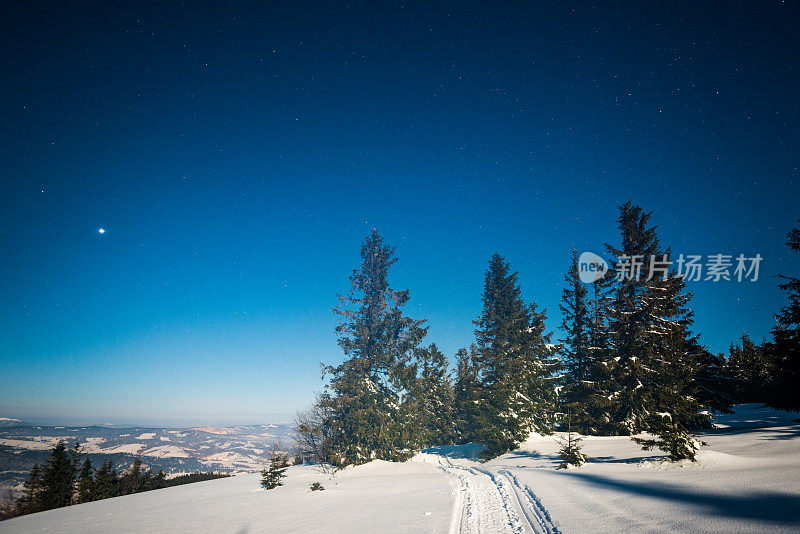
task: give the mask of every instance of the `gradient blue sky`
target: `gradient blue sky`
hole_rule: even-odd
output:
[[[555,4],[453,4],[419,7],[399,3],[297,4],[234,3],[215,7],[136,3],[68,6],[60,3],[6,6],[1,34],[3,82],[0,86],[0,203],[0,415],[45,423],[192,424],[284,421],[321,387],[319,363],[340,362],[331,309],[359,260],[359,243],[374,226],[398,249],[392,284],[412,291],[408,314],[430,321],[429,337],[449,355],[471,342],[487,258],[497,249],[519,273],[524,296],[549,310],[549,328],[557,328],[560,290],[572,247],[602,252],[604,242],[617,243],[617,205],[630,198],[652,212],[662,240],[677,253],[763,255],[758,283],[694,283],[695,329],[712,350],[723,351],[744,331],[758,340],[767,335],[785,298],[777,288],[776,272],[797,273],[800,263],[784,245],[784,237],[800,216],[800,83],[798,6],[794,3],[674,4],[660,8],[633,2],[605,8]]]

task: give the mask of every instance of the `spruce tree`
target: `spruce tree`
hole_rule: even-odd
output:
[[[413,427],[401,405],[403,394],[413,385],[412,358],[427,330],[423,321],[407,318],[400,310],[410,299],[409,290],[397,291],[388,286],[389,268],[395,263],[394,248],[386,245],[377,231],[373,231],[362,244],[361,253],[362,264],[350,277],[352,288],[348,294],[339,296],[340,304],[334,311],[342,320],[336,328],[339,344],[347,358],[342,364],[324,368],[330,376],[329,393],[321,397],[321,404],[330,414],[327,424],[332,445],[331,461],[338,466],[363,463],[375,458],[393,461],[408,459],[413,443]]]
[[[285,472],[288,467],[288,455],[273,452],[271,456],[270,466],[261,472],[262,476],[261,485],[266,489],[273,489],[283,485],[282,478],[285,477]]]
[[[554,419],[556,391],[553,374],[559,364],[548,344],[550,334],[546,334],[544,324],[545,314],[537,312],[535,305],[525,306],[517,280],[517,273],[512,273],[509,264],[496,252],[491,259],[485,276],[482,313],[475,322],[479,364],[481,369],[480,426],[476,432],[479,442],[486,446],[484,457],[491,458],[514,449],[533,431],[550,433]]]
[[[120,485],[122,495],[137,493],[143,489],[149,477],[149,470],[143,468],[143,462],[140,457],[136,457],[133,461],[129,469],[124,472],[120,478]]]
[[[408,417],[413,422],[415,438],[414,443],[417,448],[452,444],[454,437],[454,416],[453,412],[454,396],[453,388],[448,374],[446,358],[435,344],[415,350],[417,378],[413,385],[410,397],[405,404],[409,412]]]
[[[679,451],[694,459],[692,448],[673,445],[679,441],[691,443],[690,429],[702,426],[709,417],[693,394],[698,366],[689,327],[692,323],[692,313],[688,306],[692,294],[686,290],[685,280],[671,267],[670,249],[662,249],[654,227],[649,224],[651,213],[644,213],[640,207],[628,202],[621,206],[618,221],[622,239],[621,248],[606,245],[613,258],[609,275],[617,274],[609,320],[610,349],[613,355],[611,399],[617,407],[615,420],[621,422],[621,432],[631,434],[647,432],[667,438],[672,442],[664,444],[670,452]]]
[[[536,303],[530,303],[527,308],[530,319],[530,323],[526,331],[527,337],[524,352],[519,360],[518,391],[516,397],[522,419],[526,426],[524,439],[532,432],[547,434],[552,431],[556,423],[558,373],[562,367],[557,355],[557,347],[551,343],[552,333],[547,331],[545,323],[547,319],[546,310],[538,311]]]
[[[624,269],[615,258],[637,259],[648,262],[638,271],[631,269],[628,276],[622,276],[616,281],[609,319],[609,333],[613,356],[612,374],[614,382],[611,396],[616,408],[613,419],[621,424],[622,433],[636,434],[647,428],[647,420],[654,402],[653,396],[659,380],[659,374],[655,364],[658,357],[654,348],[646,342],[649,336],[647,331],[651,323],[648,306],[648,283],[645,279],[650,259],[660,253],[659,245],[654,228],[648,227],[650,214],[644,214],[639,207],[628,202],[620,207],[620,216],[617,221],[622,235],[622,247],[618,249],[610,245],[605,245],[612,257],[609,277]]]
[[[480,397],[481,392],[480,373],[476,344],[472,344],[469,349],[462,348],[457,351],[457,373],[454,387],[455,393],[454,403],[455,407],[455,424],[459,443],[476,442],[478,429],[482,426],[481,422]]]
[[[93,500],[94,481],[93,475],[94,469],[90,460],[87,457],[84,461],[78,474],[77,485],[76,489],[78,502],[81,503],[89,502]]]
[[[590,379],[589,350],[590,345],[589,334],[590,323],[589,316],[589,311],[586,303],[588,291],[579,276],[577,253],[573,247],[572,254],[572,260],[568,271],[564,278],[567,286],[562,289],[562,297],[560,307],[562,318],[561,328],[566,334],[565,338],[561,340],[562,346],[560,351],[563,358],[563,378],[564,384],[561,394],[563,403],[568,404],[585,402],[588,395],[587,386]],[[580,424],[576,417],[576,427]]]
[[[38,464],[34,464],[24,485],[23,495],[17,505],[18,508],[22,514],[32,513],[40,511],[42,508],[41,500],[42,482],[41,478],[42,472]]]
[[[577,252],[573,248],[570,266],[564,278],[566,285],[563,289],[560,307],[562,314],[561,328],[566,334],[561,341],[560,352],[563,358],[563,370],[560,402],[562,409],[570,413],[571,425],[580,432],[586,434],[600,434],[608,431],[610,418],[610,403],[607,392],[609,379],[605,333],[605,297],[599,280],[592,283],[592,295],[580,278]]]
[[[696,398],[701,405],[716,413],[732,413],[731,407],[737,402],[735,384],[729,370],[728,360],[721,354],[713,354],[705,347],[697,343],[693,343],[690,349],[696,354],[695,359],[698,365],[698,371],[695,377]],[[709,419],[706,423],[709,427],[711,423]]]
[[[120,494],[120,483],[115,469],[111,460],[105,460],[96,473],[93,495],[96,500],[114,497]]]
[[[728,366],[728,371],[734,383],[737,402],[744,403],[767,402],[773,388],[772,381],[775,375],[775,368],[771,356],[771,351],[763,345],[756,345],[746,334],[742,334],[740,341],[741,346],[731,345],[729,353]]]
[[[570,410],[567,413],[567,433],[566,438],[561,438],[559,442],[561,446],[559,450],[559,455],[563,462],[556,469],[566,469],[571,465],[576,467],[582,465],[590,458],[582,452],[581,437],[574,432],[571,423],[572,418]]]
[[[70,505],[74,494],[74,486],[76,471],[75,461],[63,441],[59,441],[51,451],[46,464],[42,470],[41,485],[41,509],[47,510]]]
[[[778,286],[788,293],[788,304],[782,308],[776,316],[777,323],[773,331],[774,340],[769,349],[775,363],[774,378],[774,388],[770,396],[769,404],[774,407],[795,411],[800,411],[800,396],[797,392],[800,387],[800,277],[784,275],[780,277],[785,281]],[[795,252],[800,252],[800,227],[795,227],[787,235],[786,245]]]
[[[590,302],[589,355],[591,378],[591,393],[586,409],[591,419],[592,426],[587,433],[602,435],[618,435],[619,425],[614,416],[614,404],[612,394],[615,388],[612,372],[614,361],[610,346],[609,315],[613,292],[613,285],[609,279],[601,278],[592,283]]]
[[[686,459],[696,461],[695,457],[698,447],[701,443],[690,433],[686,431],[685,427],[672,420],[672,415],[668,412],[664,412],[656,415],[665,421],[653,432],[658,434],[653,438],[644,438],[636,437],[632,438],[637,444],[642,445],[643,450],[650,450],[657,448],[668,453],[669,460],[674,461]]]
[[[152,489],[159,489],[167,487],[166,476],[163,470],[159,470],[159,472],[151,479],[150,484]]]

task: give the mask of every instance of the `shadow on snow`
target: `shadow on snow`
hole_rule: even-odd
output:
[[[800,497],[796,495],[776,492],[762,492],[754,491],[739,495],[724,495],[700,492],[684,487],[662,483],[648,484],[618,480],[596,474],[564,472],[559,475],[578,478],[591,485],[622,491],[637,495],[685,503],[707,514],[735,518],[774,522],[783,526],[800,527]]]

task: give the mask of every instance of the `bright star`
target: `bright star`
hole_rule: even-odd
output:
[[[98,231],[99,234],[103,234],[105,233],[105,229],[103,228],[99,228]]]

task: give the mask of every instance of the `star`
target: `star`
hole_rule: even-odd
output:
[[[104,228],[99,228],[97,231],[98,233],[102,235],[103,234],[106,232]]]

